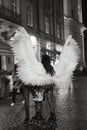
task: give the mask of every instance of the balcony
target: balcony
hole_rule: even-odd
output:
[[[0,18],[1,18],[8,21],[13,23],[16,24],[21,25],[21,15],[20,15],[5,7],[1,5],[0,6]]]

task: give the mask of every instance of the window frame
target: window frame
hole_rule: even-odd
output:
[[[17,0],[11,0],[11,8],[14,13],[18,13],[18,4]]]
[[[32,3],[29,3],[27,6],[27,25],[31,27],[33,27],[33,23],[34,25],[33,20],[33,7]],[[30,12],[29,9],[28,8],[30,8]],[[30,21],[29,19],[30,16]]]

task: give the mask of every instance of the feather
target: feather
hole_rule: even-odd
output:
[[[8,40],[8,44],[10,45],[15,57],[18,59],[18,63],[17,74],[22,81],[26,84],[28,85],[29,84],[34,85],[41,86],[49,84],[56,83],[57,85],[55,86],[60,87],[58,86],[62,87],[67,86],[71,83],[72,79],[73,72],[75,69],[78,63],[79,59],[79,48],[77,42],[71,37],[73,36],[69,36],[67,40],[66,41],[61,54],[60,57],[58,64],[54,65],[54,68],[56,73],[52,78],[48,73],[47,75],[46,71],[41,62],[40,62],[36,59],[32,44],[30,39],[30,35],[27,32],[23,27],[19,27],[19,28],[14,30],[15,34],[15,35]],[[2,36],[1,39],[3,39]]]
[[[56,81],[57,85],[58,86],[63,87],[63,86],[67,87],[66,86],[68,87],[71,83],[73,76],[73,72],[75,69],[79,61],[80,51],[80,50],[77,43],[72,37],[71,35],[69,36],[68,37],[64,45],[62,52],[60,56],[59,61],[55,66],[54,64],[54,68],[56,72],[56,76],[54,76],[54,80]]]
[[[30,38],[30,36],[26,31],[24,28],[19,28],[16,32],[16,36],[15,34],[14,38],[12,37],[9,42],[8,44],[10,45],[15,56],[18,60],[18,66],[17,73],[19,77],[25,84],[38,85],[38,86],[48,84],[53,83],[51,76],[46,74],[46,72],[42,64],[36,59],[34,51],[32,45]]]

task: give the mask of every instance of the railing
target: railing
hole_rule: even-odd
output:
[[[21,15],[16,13],[9,9],[1,5],[0,6],[0,18],[2,18],[6,20],[14,23],[17,24],[21,25]]]

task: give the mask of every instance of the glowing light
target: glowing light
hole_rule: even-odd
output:
[[[56,50],[58,51],[62,51],[63,47],[62,45],[56,45]]]
[[[38,43],[37,42],[37,38],[35,36],[31,35],[30,38],[33,46],[37,45]]]

